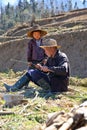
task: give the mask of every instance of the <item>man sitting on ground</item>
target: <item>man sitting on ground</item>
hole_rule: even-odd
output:
[[[46,39],[43,44],[42,46],[39,46],[44,49],[46,55],[48,56],[47,61],[45,64],[46,65],[37,64],[36,63],[35,68],[31,69],[25,74],[26,76],[26,82],[32,81],[33,82],[38,85],[44,89],[49,90],[49,88],[51,92],[63,92],[68,90],[70,70],[69,68],[70,64],[69,66],[69,61],[65,53],[62,52],[58,49],[62,46],[58,45],[58,44],[56,40],[52,39]],[[22,82],[21,79],[23,78],[21,77],[13,86],[5,85],[6,90],[9,91],[15,91],[20,89],[26,84],[22,79]],[[42,83],[43,81],[44,85]],[[21,83],[19,82],[21,81]]]

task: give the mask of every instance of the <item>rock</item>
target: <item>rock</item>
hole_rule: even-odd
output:
[[[24,97],[24,95],[20,94],[5,94],[4,93],[3,98],[5,101],[5,105],[3,106],[10,107],[14,107],[12,106],[17,105],[21,103]]]

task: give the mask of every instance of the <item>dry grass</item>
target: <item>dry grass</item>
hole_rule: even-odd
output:
[[[23,129],[30,130],[32,129],[37,125],[45,124],[43,123],[46,121],[48,113],[54,112],[57,111],[64,111],[68,112],[71,109],[85,100],[87,100],[87,78],[81,79],[76,77],[72,77],[71,76],[70,81],[69,91],[65,93],[57,93],[53,94],[51,93],[47,93],[31,82],[28,89],[23,89],[20,91],[15,93],[19,93],[24,94],[25,97],[23,98],[27,100],[27,102],[21,104],[16,106],[14,106],[11,108],[3,108],[5,102],[1,99],[0,102],[0,110],[3,111],[10,111],[16,113],[12,115],[10,115],[0,116],[0,129],[3,130],[20,130],[18,129],[25,130]],[[5,92],[6,94],[3,84],[4,81],[10,84],[12,84],[25,72],[19,72],[15,73],[11,70],[9,71],[4,73],[0,73],[0,95],[3,95]]]

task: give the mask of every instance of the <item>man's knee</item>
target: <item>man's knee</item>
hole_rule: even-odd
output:
[[[31,69],[28,71],[29,75],[33,78],[31,79],[36,82],[39,78],[40,80],[41,74],[41,72],[39,70],[35,69]]]
[[[49,79],[48,78],[46,74],[36,69],[32,69],[28,71],[28,72],[32,78],[32,81],[41,87],[45,89],[49,89],[50,87]]]

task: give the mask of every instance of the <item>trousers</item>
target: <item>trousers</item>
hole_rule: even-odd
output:
[[[28,73],[31,78],[31,81],[43,88],[47,90],[50,89],[50,80],[47,74],[48,73],[45,73],[39,70],[35,69],[30,69],[29,68]]]

